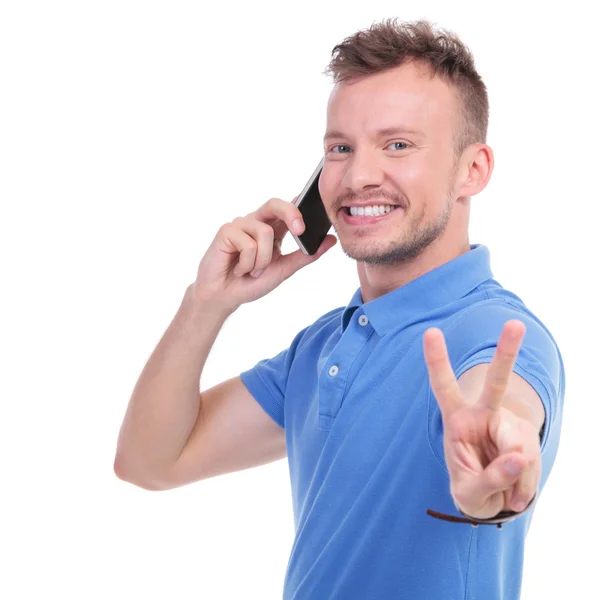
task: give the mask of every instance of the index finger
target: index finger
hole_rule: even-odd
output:
[[[459,386],[450,362],[444,336],[440,329],[431,327],[426,331],[423,338],[425,359],[429,375],[430,384],[443,416],[447,415],[463,405],[463,401]]]
[[[304,231],[304,223],[302,215],[299,209],[292,202],[288,202],[278,198],[272,198],[252,214],[255,218],[263,222],[268,223],[274,220],[280,220],[285,224],[286,228],[278,227],[274,228],[276,235],[283,236],[288,230],[297,235]]]
[[[488,369],[480,402],[493,409],[497,409],[501,406],[508,384],[526,329],[524,322],[517,320],[510,320],[505,323],[497,345],[497,348],[489,368]]]

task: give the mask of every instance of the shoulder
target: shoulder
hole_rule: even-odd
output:
[[[564,365],[559,347],[549,328],[515,294],[500,292],[488,298],[476,302],[452,316],[439,326],[444,334],[451,362],[457,377],[476,364],[490,361],[495,353],[498,341],[505,323],[510,320],[519,320],[525,325],[526,330],[516,362],[516,369],[521,374],[528,374],[545,382],[554,389],[554,395],[561,395],[564,391]]]
[[[530,310],[520,298],[511,292],[500,290],[494,294],[470,304],[444,321],[440,326],[446,337],[455,342],[493,337],[498,339],[506,322],[510,320],[521,320],[526,327],[526,339],[529,333],[529,341],[536,341],[554,347],[558,352],[558,345],[550,330],[534,312]]]

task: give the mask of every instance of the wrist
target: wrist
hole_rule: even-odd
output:
[[[182,307],[186,313],[189,324],[198,323],[204,326],[208,320],[214,323],[223,324],[238,307],[229,307],[218,301],[212,301],[202,298],[197,295],[193,283],[186,290],[182,303]]]
[[[185,294],[184,301],[192,313],[204,316],[208,315],[225,320],[234,312],[239,308],[239,305],[228,305],[221,300],[207,298],[203,297],[196,287],[195,283],[188,285]]]

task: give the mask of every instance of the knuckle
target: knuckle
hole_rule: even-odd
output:
[[[259,254],[263,260],[269,261],[272,254],[274,242],[274,236],[272,230],[270,231],[261,232],[259,236]]]
[[[487,481],[488,487],[496,490],[505,489],[509,482],[514,482],[514,479],[514,478],[508,475],[505,471],[498,469],[494,469],[488,474]],[[509,484],[511,485],[511,487],[514,483]]]
[[[269,225],[265,223],[260,223],[258,229],[260,237],[261,237],[267,240],[273,237],[274,236],[274,232],[273,228]]]
[[[537,464],[538,460],[536,456],[531,456],[526,459],[525,464],[525,469],[533,469]]]
[[[246,268],[250,266],[254,263],[252,255],[244,251],[243,250],[240,254],[238,261],[238,264],[242,267]]]
[[[248,238],[244,244],[244,248],[250,253],[254,253],[257,251],[258,247],[258,243],[252,238]]]
[[[270,258],[271,248],[267,244],[260,242],[257,247],[257,260],[262,262],[267,261],[267,263]]]
[[[522,438],[518,436],[513,435],[511,440],[509,442],[509,446],[508,450],[511,452],[515,452],[520,455],[518,459],[520,461],[523,459],[525,459],[526,451]]]
[[[257,268],[264,268],[270,264],[272,259],[272,249],[268,246],[264,246],[258,253],[256,258],[256,262]]]
[[[495,375],[497,376],[492,377],[490,381],[490,385],[492,390],[497,391],[502,390],[505,388],[506,384],[506,380],[503,376],[499,375]]]

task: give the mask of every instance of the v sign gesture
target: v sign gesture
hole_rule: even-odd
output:
[[[451,365],[442,331],[432,327],[424,333],[424,351],[431,388],[440,408],[444,432],[443,443],[446,462],[450,478],[450,490],[455,504],[462,513],[476,519],[490,519],[505,511],[522,512],[535,496],[541,477],[541,457],[539,433],[532,422],[519,416],[503,405],[510,376],[525,333],[525,326],[521,321],[513,320],[505,323],[492,361],[488,369],[481,397],[475,401],[464,398]]]

